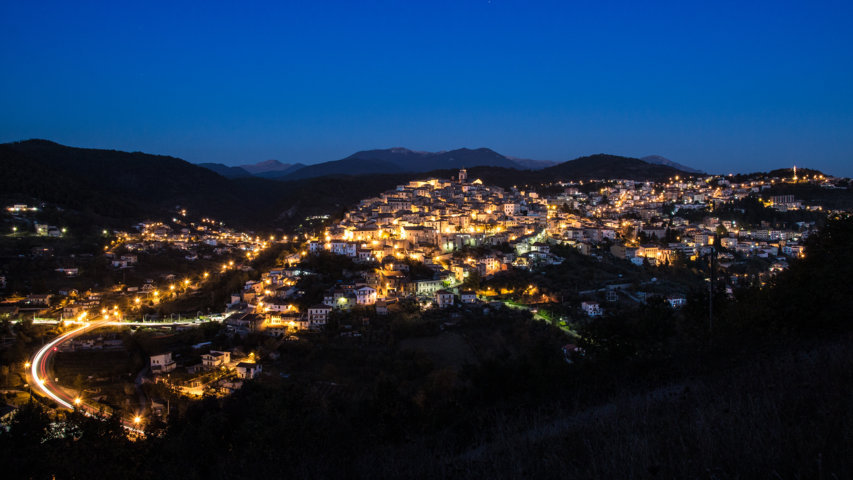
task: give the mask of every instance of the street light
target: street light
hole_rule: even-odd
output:
[[[138,425],[141,421],[142,419],[139,415],[135,416],[133,420],[134,424]]]
[[[77,406],[79,406],[82,402],[80,397],[76,397],[74,400],[74,404]]]

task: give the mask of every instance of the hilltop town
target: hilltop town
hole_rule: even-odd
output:
[[[415,180],[362,202],[305,244],[303,251],[287,256],[288,268],[270,270],[232,296],[231,308],[243,309],[253,328],[290,326],[296,329],[316,329],[324,326],[331,311],[367,305],[383,313],[404,298],[418,299],[422,308],[481,303],[508,297],[484,284],[497,274],[514,270],[537,271],[564,261],[555,251],[567,248],[599,261],[623,261],[640,269],[659,267],[684,268],[690,265],[709,268],[712,256],[714,272],[722,282],[725,294],[731,295],[734,288],[765,284],[770,276],[787,268],[791,259],[803,257],[803,241],[817,227],[814,220],[748,223],[733,219],[746,213],[748,199],[758,198],[778,183],[808,183],[825,188],[835,188],[822,174],[807,178],[762,177],[740,182],[724,176],[676,177],[662,183],[615,180],[550,184],[542,195],[534,190],[505,189],[484,184],[480,179],[468,179],[464,169],[454,178]],[[346,257],[363,267],[358,274],[338,279],[322,296],[322,301],[300,310],[296,304],[303,292],[295,286],[311,270],[299,267],[305,257],[325,253]],[[606,289],[608,302],[621,296],[641,303],[649,295],[662,295],[674,307],[685,305],[684,287],[652,294],[632,284],[591,285],[579,313],[597,317],[606,312],[594,293]],[[809,204],[791,195],[775,195],[761,201],[757,207],[782,213],[825,213],[822,206]]]

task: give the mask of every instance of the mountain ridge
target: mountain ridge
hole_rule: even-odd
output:
[[[467,168],[481,166],[488,166],[537,171],[558,164],[554,161],[536,160],[503,155],[489,148],[462,148],[432,152],[415,150],[399,146],[390,148],[361,150],[341,159],[322,162],[308,165],[300,163],[282,163],[277,160],[268,160],[252,164],[246,164],[235,167],[213,163],[200,163],[199,165],[212,170],[228,178],[245,178],[244,172],[256,177],[280,180],[293,180],[328,176],[409,172],[415,173],[452,168]]]
[[[378,149],[358,151],[342,159],[338,160],[309,165],[278,178],[287,179],[299,179],[330,175],[352,174],[356,172],[363,174],[374,174],[404,172],[426,172],[434,170],[480,166],[489,166],[524,169],[521,165],[494,151],[485,147],[475,149],[463,148],[448,151],[434,152],[415,151],[400,146],[387,149]]]
[[[253,174],[240,167],[235,167],[226,165],[219,163],[200,163],[196,165],[212,171],[226,178],[232,179],[235,178],[244,178],[253,176]]]
[[[262,161],[252,164],[247,164],[239,165],[238,167],[253,175],[269,172],[278,172],[285,171],[291,168],[295,164],[283,163],[274,159],[271,159]]]
[[[196,214],[222,219],[230,224],[261,228],[300,224],[307,216],[338,213],[354,203],[408,181],[426,177],[448,178],[454,175],[460,162],[471,159],[465,155],[500,155],[489,150],[459,150],[444,152],[433,165],[446,167],[425,172],[404,171],[397,164],[384,160],[350,159],[358,168],[347,170],[336,167],[331,174],[301,178],[270,179],[251,176],[230,179],[209,169],[175,157],[112,150],[69,147],[48,141],[35,140],[0,144],[0,162],[4,167],[4,175],[0,177],[0,198],[8,202],[37,200],[123,222],[130,219],[149,218],[169,218],[177,205]],[[579,180],[595,178],[625,178],[639,180],[659,180],[685,173],[667,166],[650,164],[638,159],[601,154],[580,158],[539,170],[530,170],[513,167],[469,166],[469,178],[500,186],[533,185],[562,180]],[[370,152],[356,156],[373,157]]]

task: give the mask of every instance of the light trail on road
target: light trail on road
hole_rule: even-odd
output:
[[[52,384],[47,376],[47,362],[53,352],[56,351],[57,347],[66,341],[94,327],[102,326],[107,322],[95,322],[87,324],[63,334],[49,342],[35,353],[31,362],[31,375],[36,387],[41,393],[50,398],[62,406],[69,409],[73,409],[74,405],[68,400],[72,400],[62,391],[61,396],[49,388]]]
[[[75,400],[52,382],[48,376],[47,367],[48,362],[54,352],[58,351],[59,346],[79,335],[97,328],[114,325],[119,322],[101,321],[89,323],[61,335],[46,344],[35,353],[31,361],[31,367],[30,374],[37,390],[45,396],[51,399],[64,408],[71,410],[77,409],[87,416],[100,418],[99,411],[92,406],[81,402],[75,406]],[[143,431],[137,428],[132,422],[121,420],[122,427],[139,435],[144,435]]]

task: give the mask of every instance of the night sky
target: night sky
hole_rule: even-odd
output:
[[[717,173],[764,170],[795,165],[819,168],[831,174],[853,176],[853,1],[702,2],[512,1],[280,2],[247,6],[242,2],[55,2],[5,0],[0,8],[0,142],[42,137],[64,144],[174,155],[193,162],[250,163],[268,159],[308,163],[342,158],[357,150],[403,146],[419,150],[488,147],[506,155],[560,161],[598,152],[635,156],[659,154],[681,163]]]

